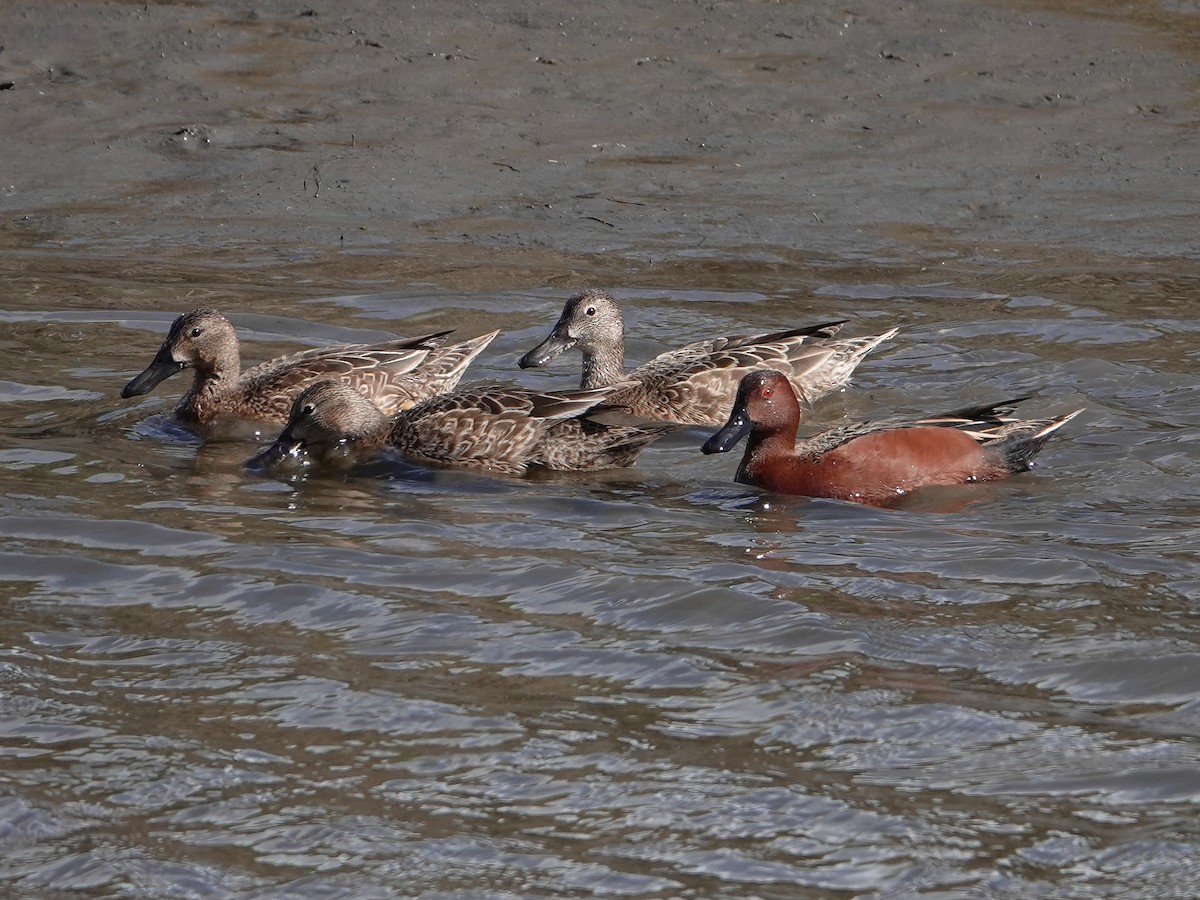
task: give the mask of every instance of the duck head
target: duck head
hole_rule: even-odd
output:
[[[215,309],[201,308],[179,316],[173,323],[167,336],[153,360],[145,370],[126,384],[120,394],[125,399],[147,393],[160,383],[180,371],[191,368],[205,375],[222,372],[231,368],[236,376],[238,365],[238,344],[235,330],[227,318]]]
[[[801,404],[792,385],[783,373],[773,370],[757,370],[742,377],[729,419],[726,424],[708,439],[702,447],[702,452],[709,454],[730,451],[739,441],[752,433],[762,437],[790,429],[792,441],[800,418]]]
[[[561,315],[548,337],[540,344],[521,357],[519,364],[521,368],[542,367],[566,351],[577,347],[586,355],[597,353],[611,353],[614,347],[623,356],[623,322],[620,307],[611,295],[602,290],[590,289],[573,296],[567,300]]]
[[[283,467],[304,467],[315,463],[330,463],[340,459],[351,460],[357,449],[382,443],[387,433],[390,420],[372,401],[344,383],[326,380],[310,385],[295,400],[286,426],[270,447],[258,454],[245,464],[251,471],[265,471]]]

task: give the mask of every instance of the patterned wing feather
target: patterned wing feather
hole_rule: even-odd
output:
[[[242,405],[268,416],[286,418],[293,400],[309,385],[321,380],[331,379],[348,383],[372,399],[385,392],[392,383],[416,369],[441,342],[446,332],[418,338],[399,340],[376,345],[360,344],[316,348],[273,359],[246,370],[238,381]]]
[[[638,414],[686,424],[720,425],[727,419],[741,378],[755,369],[773,369],[783,372],[801,397],[810,401],[845,384],[867,353],[896,334],[895,330],[867,338],[835,339],[844,322],[830,323],[768,334],[730,337],[694,343],[661,355],[634,370],[629,376],[644,385],[620,395],[621,402],[627,402]]]
[[[552,424],[539,443],[534,461],[548,468],[560,471],[588,471],[631,466],[650,443],[678,428],[673,425],[636,427],[623,425],[605,425],[578,418],[571,418]]]
[[[393,429],[392,443],[404,453],[423,460],[443,464],[476,466],[510,474],[522,474],[530,464],[538,461],[537,445],[552,424],[566,417],[581,414],[604,400],[609,393],[608,389],[554,393],[533,391],[520,386],[493,381],[472,383],[425,401],[399,416]]]
[[[802,342],[749,344],[699,355],[686,348],[657,358],[630,373],[641,383],[636,387],[614,395],[613,402],[628,403],[634,412],[644,417],[695,425],[721,425],[728,419],[741,377],[756,369],[775,369],[785,372],[794,383],[801,382],[801,393],[807,395],[802,381],[808,374],[822,366],[831,356],[831,351],[819,345],[805,347]]]
[[[514,412],[496,414],[480,409],[444,407],[428,410],[423,403],[411,413],[402,415],[393,430],[392,443],[402,452],[412,457],[436,464],[477,467],[508,474],[521,474],[526,470],[531,452],[542,430],[538,421]]]
[[[421,364],[414,370],[396,377],[390,377],[370,395],[385,412],[393,413],[408,409],[421,402],[442,393],[453,390],[458,384],[469,365],[491,342],[500,332],[494,331],[462,343],[432,350]]]

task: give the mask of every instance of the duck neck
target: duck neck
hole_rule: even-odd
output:
[[[177,417],[204,425],[222,411],[227,400],[235,391],[240,375],[240,360],[237,346],[235,342],[211,362],[195,366],[192,386],[180,401],[176,411]]]
[[[393,420],[370,403],[371,409],[364,411],[364,420],[349,437],[348,441],[355,446],[365,449],[372,449],[382,446],[388,439],[394,424]]]
[[[759,479],[758,473],[774,458],[789,458],[794,455],[796,436],[796,429],[765,429],[757,427],[748,437],[746,450],[734,479],[741,483],[756,483]]]
[[[625,380],[625,369],[623,359],[623,340],[618,339],[615,343],[595,348],[583,348],[583,361],[581,383],[581,388],[587,390],[606,387]]]

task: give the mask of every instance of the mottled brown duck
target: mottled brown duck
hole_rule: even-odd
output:
[[[246,420],[281,425],[286,422],[295,398],[308,386],[319,380],[336,379],[358,390],[386,412],[397,412],[456,386],[469,364],[499,332],[493,332],[456,345],[442,347],[447,332],[379,343],[327,346],[279,357],[242,370],[237,334],[230,320],[214,309],[201,308],[177,317],[152,363],[121,390],[124,398],[145,394],[167,378],[188,368],[194,372],[193,382],[176,407],[175,416],[185,423],[203,427],[223,419]]]
[[[418,462],[440,466],[476,468],[507,475],[523,475],[536,466],[561,471],[590,471],[632,465],[645,446],[675,427],[658,425],[603,424],[586,416],[605,407],[610,389],[563,392],[543,392],[493,381],[476,382],[427,400],[390,418],[359,393],[339,382],[325,381],[308,387],[295,401],[286,427],[272,445],[247,463],[248,469],[271,471],[317,466],[346,468],[367,460],[389,447]]]
[[[727,419],[741,378],[753,369],[783,370],[800,395],[811,401],[847,383],[855,368],[871,350],[897,333],[896,328],[875,336],[846,339],[834,337],[845,322],[834,322],[766,334],[731,336],[693,343],[662,354],[627,373],[624,362],[624,329],[620,306],[606,291],[591,289],[570,297],[548,337],[518,361],[521,368],[542,367],[567,350],[578,348],[583,355],[581,387],[586,389],[631,382],[629,387],[611,396],[612,402],[627,406],[632,414],[648,419],[691,425],[719,425]]]

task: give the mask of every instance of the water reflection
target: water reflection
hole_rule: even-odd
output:
[[[1037,389],[1043,403],[1090,410],[1027,474],[1002,482],[917,493],[895,510],[764,495],[731,482],[735,461],[703,458],[695,429],[650,448],[634,471],[508,481],[392,463],[371,473],[283,482],[245,474],[246,443],[200,443],[165,419],[172,397],[124,405],[115,396],[142,349],[99,339],[149,324],[126,310],[60,314],[11,296],[3,316],[27,354],[0,373],[0,585],[7,640],[0,654],[0,751],[7,759],[0,878],[22,895],[72,890],[165,895],[389,896],[399,892],[607,892],[640,896],[1090,892],[1187,894],[1195,882],[1199,652],[1195,636],[1197,489],[1194,318],[1183,292],[1114,279],[1101,297],[1023,275],[980,291],[827,271],[822,295],[809,306],[734,287],[699,296],[626,291],[642,350],[728,330],[730,325],[846,315],[870,328],[905,317],[901,339],[861,369],[854,389],[820,404],[814,428],[862,418],[881,408],[917,412]],[[246,342],[259,359],[308,340],[345,339],[297,301]],[[538,309],[503,333],[477,373],[556,382],[555,374],[508,371],[545,319]],[[401,294],[343,297],[330,307],[370,314],[385,332],[438,292],[422,288],[419,303]],[[484,318],[516,308],[511,294],[473,296]],[[64,329],[95,337],[58,352]]]

